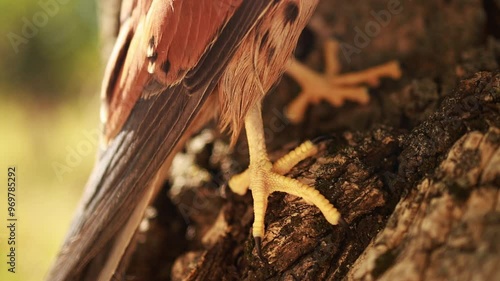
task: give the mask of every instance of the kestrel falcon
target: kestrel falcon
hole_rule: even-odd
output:
[[[253,235],[258,245],[264,234],[264,218],[269,194],[275,191],[285,192],[302,197],[309,203],[316,205],[331,224],[338,224],[341,216],[331,203],[315,189],[283,175],[301,160],[316,153],[314,143],[306,142],[274,164],[269,161],[265,146],[261,113],[261,101],[270,88],[285,71],[300,34],[313,12],[318,0],[122,0],[120,15],[120,30],[106,69],[101,95],[102,101],[101,118],[103,125],[102,146],[94,169],[87,183],[84,195],[69,233],[47,278],[51,281],[88,280],[110,280],[143,216],[145,209],[155,196],[164,180],[174,155],[193,134],[216,115],[221,128],[231,130],[233,144],[244,125],[249,143],[250,162],[249,169],[228,182],[234,193],[243,194],[250,188],[254,199],[254,214]],[[290,74],[297,79],[304,73],[297,61],[290,64]],[[317,97],[301,101],[299,115],[307,101],[317,101]]]

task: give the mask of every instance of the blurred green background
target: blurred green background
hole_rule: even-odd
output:
[[[0,179],[4,190],[0,192],[0,280],[43,280],[46,273],[64,237],[95,158],[98,140],[99,117],[99,88],[103,69],[98,38],[97,9],[95,0],[20,0],[14,1],[0,0],[0,33],[2,40],[0,47],[0,135],[1,168]],[[16,273],[8,273],[7,240],[7,168],[12,165],[17,167],[16,212]]]

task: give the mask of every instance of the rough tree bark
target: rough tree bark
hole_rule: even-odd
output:
[[[239,197],[223,186],[229,177],[247,166],[245,135],[233,150],[228,150],[227,141],[211,126],[189,143],[181,162],[192,162],[190,168],[176,173],[158,198],[129,252],[131,258],[122,264],[122,277],[133,280],[500,280],[500,257],[498,240],[500,236],[500,43],[494,35],[498,36],[500,8],[497,1],[464,0],[414,1],[375,0],[359,3],[355,1],[323,0],[298,49],[298,55],[311,66],[320,68],[322,61],[321,41],[326,37],[335,37],[342,45],[340,56],[344,71],[358,70],[394,59],[400,59],[405,77],[397,81],[384,80],[379,87],[371,91],[372,101],[366,106],[348,103],[337,110],[326,104],[311,107],[305,121],[297,126],[289,123],[280,112],[300,89],[291,79],[284,78],[264,103],[268,149],[275,160],[305,139],[326,136],[320,143],[321,150],[317,155],[298,164],[289,175],[315,187],[338,207],[349,225],[349,229],[329,225],[316,208],[293,196],[278,194],[271,196],[266,217],[266,235],[263,241],[263,261],[256,255],[250,229],[253,220],[251,195]]]

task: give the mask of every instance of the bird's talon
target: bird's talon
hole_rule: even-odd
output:
[[[262,247],[262,238],[260,237],[254,237],[255,246],[257,253],[258,257],[263,261],[265,260],[262,254],[261,245]]]
[[[339,225],[343,228],[347,230],[349,229],[349,225],[347,223],[344,218],[340,217],[339,220]]]
[[[370,99],[367,88],[360,85],[364,84],[373,87],[379,86],[381,78],[386,77],[398,80],[401,76],[401,71],[398,61],[393,61],[361,71],[343,74],[339,74],[340,64],[337,58],[339,50],[338,43],[329,41],[325,45],[325,73],[318,73],[310,69],[296,60],[292,59],[286,71],[301,87],[302,91],[297,98],[290,103],[286,111],[288,117],[292,123],[298,123],[303,120],[308,104],[316,104],[322,100],[326,101],[335,107],[342,106],[347,100],[363,104],[367,104]]]
[[[240,194],[245,191],[250,187],[254,201],[254,220],[252,232],[259,256],[262,256],[261,249],[261,239],[264,235],[265,231],[264,221],[268,202],[268,196],[275,191],[287,193],[302,198],[307,202],[319,208],[329,223],[336,225],[339,222],[340,214],[334,206],[321,194],[314,188],[304,184],[295,179],[290,178],[283,176],[295,166],[300,161],[317,153],[317,146],[310,141],[306,141],[288,154],[281,158],[272,165],[268,158],[265,146],[260,105],[251,108],[245,119],[245,126],[247,134],[250,158],[250,167],[241,174],[235,176],[229,181],[229,185],[232,190]]]
[[[322,142],[324,141],[331,140],[335,138],[333,135],[322,135],[317,137],[310,141],[314,144],[317,145]]]
[[[229,187],[227,180],[226,182],[224,182],[221,186],[220,191],[220,195],[223,199],[227,199],[227,195],[228,195],[227,191]]]

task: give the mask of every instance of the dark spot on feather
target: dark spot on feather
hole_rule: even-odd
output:
[[[153,35],[149,40],[148,47],[147,51],[146,56],[149,60],[152,64],[153,63],[156,61],[157,57],[157,53],[155,50],[155,39]]]
[[[276,48],[274,47],[270,47],[267,54],[267,59],[268,63],[270,63],[275,54]]]
[[[168,59],[166,61],[162,63],[161,67],[162,71],[166,74],[169,72],[171,64],[170,63]]]
[[[148,46],[151,48],[155,47],[154,46],[155,41],[155,37],[153,35],[149,40]]]
[[[262,51],[263,48],[267,42],[269,38],[269,30],[267,30],[264,34],[261,40],[260,47],[259,46],[259,51]]]
[[[299,14],[299,10],[298,6],[294,3],[290,2],[291,3],[288,3],[284,11],[285,22],[286,24],[295,22]]]
[[[157,53],[155,51],[154,53],[148,56],[147,57],[151,63],[154,63],[156,61],[157,57]]]
[[[281,0],[274,0],[273,2],[273,6],[274,5],[278,4]]]

